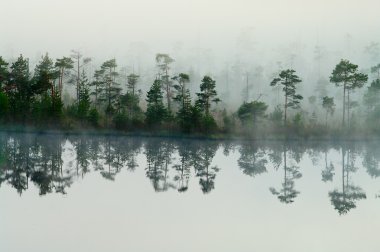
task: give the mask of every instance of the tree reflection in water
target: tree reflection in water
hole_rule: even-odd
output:
[[[348,151],[344,146],[342,149],[342,192],[336,189],[328,193],[332,204],[339,214],[344,214],[348,213],[351,209],[356,207],[356,201],[366,198],[366,194],[360,187],[350,184],[350,173],[353,173],[357,171],[357,167],[355,167],[355,156],[350,149]]]
[[[288,165],[288,158],[287,151],[288,153],[288,148],[287,144],[283,144],[283,163],[284,175],[281,189],[279,190],[275,189],[274,187],[270,187],[270,191],[273,195],[277,195],[277,198],[282,202],[287,204],[292,203],[299,193],[299,191],[295,190],[295,180],[300,178],[303,176],[302,175],[299,171],[299,167],[293,164]],[[299,160],[302,155],[301,155],[297,152],[295,152],[295,157]],[[273,156],[277,156],[279,155],[275,155]]]
[[[242,143],[239,149],[240,154],[240,158],[238,160],[238,164],[241,169],[242,169],[244,174],[254,177],[263,173],[266,173],[267,171],[266,167],[268,162],[266,153],[254,143]]]
[[[220,169],[216,164],[219,160],[214,160],[217,152],[231,159],[235,158],[231,153],[238,151],[238,156],[234,162],[241,170],[243,174],[255,178],[267,173],[268,177],[274,172],[282,172],[282,182],[280,188],[270,187],[270,192],[282,202],[288,204],[294,202],[300,191],[295,188],[296,181],[302,178],[300,162],[306,152],[314,167],[322,164],[322,181],[334,183],[339,181],[341,188],[330,191],[328,195],[334,208],[340,214],[345,214],[355,207],[358,200],[366,199],[366,194],[362,188],[352,183],[358,169],[356,160],[361,157],[361,164],[371,178],[375,179],[380,176],[380,146],[376,143],[365,143],[363,148],[357,143],[349,145],[339,144],[332,149],[331,145],[324,143],[315,143],[308,145],[291,142],[246,142],[240,143],[228,141],[184,140],[177,140],[162,138],[119,137],[109,136],[70,136],[58,135],[11,134],[1,133],[0,138],[0,186],[8,185],[15,189],[20,195],[29,188],[32,182],[42,196],[49,193],[65,194],[67,190],[76,180],[85,178],[88,173],[93,172],[100,174],[105,179],[113,181],[122,170],[133,172],[139,168],[140,155],[147,160],[146,167],[142,167],[146,176],[151,182],[154,191],[159,192],[174,190],[183,193],[188,191],[192,179],[197,179],[201,190],[205,195],[215,189],[216,179]],[[341,179],[337,180],[334,175],[336,162],[329,155],[334,150],[341,150],[342,174]],[[374,192],[376,198],[379,192]],[[274,167],[274,171],[268,167]]]

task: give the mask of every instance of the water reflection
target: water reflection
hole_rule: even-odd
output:
[[[356,207],[356,201],[367,198],[364,192],[360,187],[353,185],[350,178],[350,174],[354,173],[359,169],[355,165],[356,154],[353,150],[344,148],[343,146],[342,151],[342,179],[341,177],[342,187],[340,192],[338,189],[329,192],[329,196],[334,207],[340,214],[345,214],[352,209]]]
[[[66,194],[70,186],[78,179],[84,179],[90,172],[100,174],[104,179],[114,181],[122,170],[132,172],[141,168],[155,192],[165,192],[169,190],[175,190],[181,193],[187,192],[193,179],[199,186],[200,191],[205,194],[212,192],[216,187],[217,177],[221,169],[240,169],[241,173],[252,178],[252,183],[264,174],[271,177],[278,175],[281,179],[280,185],[273,186],[275,179],[270,179],[267,188],[282,203],[289,204],[295,202],[302,190],[296,187],[303,178],[303,174],[311,171],[308,169],[320,169],[318,178],[328,190],[328,196],[334,209],[340,214],[346,214],[357,205],[358,201],[367,199],[367,193],[354,180],[361,168],[373,179],[380,177],[380,145],[373,143],[342,143],[333,145],[329,143],[314,143],[304,144],[288,142],[245,142],[239,143],[226,141],[176,140],[160,138],[117,137],[46,135],[20,134],[4,134],[0,135],[0,187],[7,185],[12,187],[21,195],[32,183],[39,189],[39,194],[57,193]],[[217,162],[222,158],[232,161],[235,165],[227,167]],[[372,193],[373,197],[377,197],[378,191]]]
[[[294,152],[292,160],[289,160],[288,153],[288,145],[284,143],[283,147],[283,169],[284,173],[283,180],[281,187],[282,188],[278,190],[273,187],[269,187],[272,194],[277,196],[280,201],[284,203],[292,203],[299,193],[295,188],[295,180],[303,177],[299,170],[299,166],[295,165],[299,163],[301,157],[298,152]],[[281,158],[279,154],[272,154],[277,157],[277,161],[276,165],[279,163]],[[275,148],[273,151],[276,152]]]

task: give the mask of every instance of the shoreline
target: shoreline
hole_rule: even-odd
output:
[[[76,129],[72,130],[64,129],[41,129],[33,127],[18,126],[8,127],[4,127],[0,126],[0,133],[12,133],[44,135],[48,134],[55,135],[65,135],[100,136],[123,137],[163,138],[195,140],[216,141],[236,141],[247,142],[245,141],[262,142],[290,141],[299,142],[351,142],[362,141],[369,142],[380,141],[380,135],[375,134],[363,133],[357,134],[359,133],[340,132],[334,136],[328,135],[321,136],[321,134],[316,135],[314,134],[304,134],[306,135],[292,133],[290,134],[282,133],[284,134],[272,134],[264,133],[260,136],[254,136],[250,135],[221,133],[203,134],[170,132],[166,130],[156,131],[127,131],[96,129]]]

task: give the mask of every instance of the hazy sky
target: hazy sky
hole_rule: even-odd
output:
[[[304,0],[190,0],[58,0],[0,0],[1,16],[0,54],[8,59],[17,57],[21,53],[27,55],[35,63],[39,60],[41,53],[49,52],[53,58],[69,55],[71,49],[79,49],[97,62],[115,57],[121,65],[131,64],[136,65],[136,58],[143,54],[142,66],[151,63],[154,67],[154,54],[159,52],[173,54],[177,60],[182,55],[190,55],[195,48],[202,48],[207,50],[200,55],[213,59],[214,64],[225,64],[231,57],[235,57],[245,44],[239,44],[239,40],[252,42],[256,51],[255,60],[273,65],[289,50],[289,46],[297,47],[297,54],[312,60],[313,47],[317,44],[327,47],[329,52],[342,51],[337,58],[344,57],[348,50],[356,51],[358,62],[363,53],[363,48],[371,42],[376,42],[380,36],[380,25],[378,11],[380,7],[380,1],[376,0],[346,1],[340,0],[320,0],[316,1]],[[347,33],[352,37],[348,46]],[[212,63],[206,61],[203,65],[208,66]],[[186,63],[190,56],[184,56]]]
[[[248,27],[253,27],[255,39],[259,44],[279,44],[294,40],[300,40],[307,43],[309,40],[316,41],[318,37],[321,43],[332,44],[346,33],[351,33],[359,42],[363,38],[374,41],[380,34],[380,25],[378,11],[380,7],[380,1],[374,0],[349,1],[337,0],[320,0],[316,1],[298,0],[193,0],[85,0],[0,0],[1,13],[0,18],[1,27],[0,54],[9,56],[23,52],[27,54],[48,51],[54,54],[64,54],[73,48],[82,48],[93,52],[100,51],[111,56],[127,49],[131,42],[142,41],[155,50],[169,50],[176,42],[181,41],[188,47],[199,45],[203,47],[215,46],[216,50],[227,50],[235,45],[237,35]]]

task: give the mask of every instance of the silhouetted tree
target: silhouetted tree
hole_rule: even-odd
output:
[[[161,81],[156,79],[147,94],[147,102],[146,121],[147,123],[150,127],[155,126],[159,127],[166,118],[168,113],[166,108],[164,107],[163,102],[163,95],[161,89]]]
[[[349,96],[350,90],[353,90],[357,88],[361,88],[368,80],[368,75],[358,72],[358,65],[353,64],[347,60],[341,60],[339,64],[337,64],[330,77],[330,82],[335,83],[336,86],[343,86],[343,113],[342,126],[344,127],[346,122],[345,118],[346,114],[346,103],[350,104]],[[348,111],[348,120],[349,122],[349,108]],[[346,100],[346,93],[348,97],[348,100]]]
[[[299,193],[299,191],[295,190],[294,186],[295,186],[294,180],[302,177],[302,174],[298,171],[299,167],[295,165],[288,165],[287,162],[287,148],[288,147],[284,146],[283,155],[284,178],[284,181],[283,181],[281,190],[277,191],[275,188],[271,187],[270,190],[273,195],[277,195],[278,199],[282,202],[287,204],[292,203]]]
[[[356,207],[356,200],[366,199],[366,195],[364,191],[359,187],[349,184],[349,172],[354,170],[354,165],[350,155],[350,150],[347,151],[343,146],[342,148],[342,192],[336,189],[329,192],[329,195],[331,202],[340,215],[348,213],[351,209]],[[347,153],[347,160],[344,159]]]
[[[273,79],[273,80],[270,85],[273,86],[282,85],[285,99],[284,106],[284,125],[286,125],[287,119],[287,109],[290,108],[298,108],[300,101],[304,98],[300,95],[296,93],[296,85],[301,82],[301,79],[295,74],[295,70],[289,69],[287,70],[283,70],[279,75],[279,77]]]

